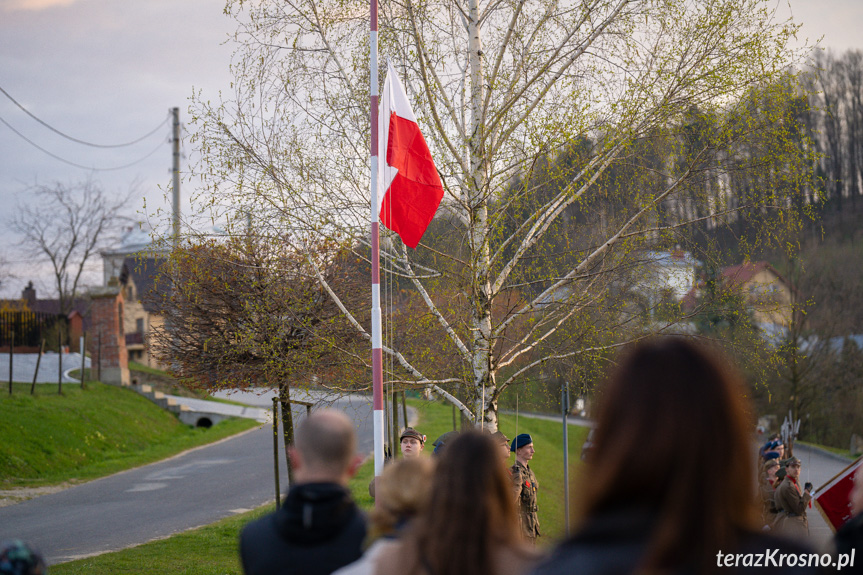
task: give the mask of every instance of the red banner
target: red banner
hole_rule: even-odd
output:
[[[815,504],[827,523],[834,532],[852,517],[850,506],[850,494],[853,487],[855,474],[863,462],[863,456],[849,465],[833,478],[817,490],[813,500]]]

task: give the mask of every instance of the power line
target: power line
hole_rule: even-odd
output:
[[[0,121],[13,132],[34,147],[51,157],[59,161],[74,167],[96,172],[103,171],[114,171],[124,169],[135,165],[147,159],[157,152],[165,143],[161,141],[152,151],[135,161],[121,166],[106,168],[98,168],[85,166],[65,159],[43,148],[25,136],[13,127],[0,115]]]
[[[112,148],[127,147],[136,144],[149,137],[155,133],[166,124],[168,120],[168,116],[157,126],[152,130],[139,138],[129,142],[118,144],[98,144],[85,141],[68,135],[50,125],[33,114],[17,101],[4,89],[0,85],[0,91],[12,102],[29,116],[45,127],[59,135],[67,139],[80,144],[92,147],[101,148]]]

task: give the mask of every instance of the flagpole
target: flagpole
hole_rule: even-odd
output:
[[[384,437],[382,339],[380,296],[380,268],[378,194],[378,115],[379,111],[378,70],[377,54],[378,6],[377,0],[370,0],[370,114],[371,134],[370,157],[371,179],[370,185],[371,191],[370,212],[372,259],[372,361],[373,389],[373,417],[375,476],[381,475],[384,459]]]

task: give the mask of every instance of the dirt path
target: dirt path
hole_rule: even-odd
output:
[[[0,507],[8,506],[40,496],[59,492],[80,484],[76,482],[65,482],[60,484],[40,487],[20,488],[5,490],[0,490]]]

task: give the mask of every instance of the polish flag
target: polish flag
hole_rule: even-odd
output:
[[[443,196],[443,187],[427,145],[421,133],[415,117],[402,85],[392,65],[388,63],[388,70],[381,97],[378,132],[380,136],[378,146],[380,194],[382,198],[379,214],[381,223],[398,234],[406,245],[415,249],[426,229],[432,220]]]

